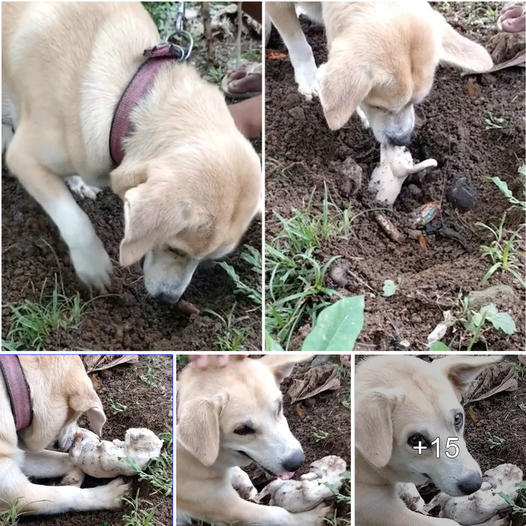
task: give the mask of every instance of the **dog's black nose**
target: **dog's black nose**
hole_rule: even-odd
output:
[[[395,135],[388,135],[387,138],[388,142],[393,145],[398,146],[408,146],[410,143],[412,138],[412,134],[410,133],[405,133],[407,134]]]
[[[458,487],[461,492],[465,495],[469,495],[479,490],[482,484],[482,478],[481,474],[477,472],[473,472],[467,477],[462,480],[458,483]]]
[[[294,472],[300,467],[304,460],[304,454],[302,450],[296,450],[288,457],[282,462],[283,469],[289,472]]]
[[[173,296],[164,292],[158,293],[155,297],[160,300],[167,303],[174,304],[178,302],[180,297],[181,296]]]

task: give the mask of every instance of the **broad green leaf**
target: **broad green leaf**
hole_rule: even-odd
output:
[[[509,199],[513,197],[513,193],[512,192],[508,187],[507,183],[499,178],[500,177],[493,176],[495,177],[490,177],[490,179],[507,198]]]
[[[266,330],[265,333],[265,350],[270,351],[282,351],[284,350],[280,344],[275,340],[272,337]]]
[[[491,322],[495,329],[503,331],[506,334],[510,335],[516,332],[516,326],[514,321],[510,314],[503,312],[498,312],[495,314],[486,318]]]
[[[395,294],[397,290],[398,286],[397,285],[393,280],[388,279],[384,281],[383,286],[383,296],[385,297],[389,297]]]
[[[428,348],[428,350],[433,351],[450,351],[451,349],[444,343],[440,341],[438,341],[431,344]]]
[[[322,310],[318,317],[315,325],[312,331],[305,340],[302,347],[302,351],[353,351],[356,340],[362,329],[364,320],[364,296],[355,296],[341,299],[332,305]]]

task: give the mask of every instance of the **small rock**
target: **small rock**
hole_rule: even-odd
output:
[[[303,108],[300,106],[296,106],[287,111],[292,117],[299,121],[304,121],[305,119],[305,114]]]
[[[498,306],[509,305],[516,303],[518,299],[517,295],[512,287],[503,284],[499,284],[479,291],[473,291],[468,294],[467,298],[471,306],[476,308],[485,306],[492,303]]]
[[[449,189],[447,193],[448,200],[456,207],[462,210],[469,210],[475,208],[477,201],[477,193],[473,184],[465,177],[460,177],[455,180],[453,184]]]
[[[343,162],[335,162],[331,163],[331,167],[336,171],[342,175],[347,182],[346,185],[348,189],[347,195],[355,195],[360,189],[362,184],[363,170],[351,157],[347,157]]]
[[[343,262],[336,262],[331,268],[329,272],[330,277],[338,286],[343,287],[347,286],[348,280],[346,276],[347,272],[347,265]]]

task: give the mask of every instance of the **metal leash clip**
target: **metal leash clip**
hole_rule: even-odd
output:
[[[168,37],[167,41],[174,46],[180,56],[179,60],[184,61],[188,60],[193,49],[194,43],[192,35],[188,31],[184,30],[185,12],[185,2],[180,2],[175,25],[176,30]]]

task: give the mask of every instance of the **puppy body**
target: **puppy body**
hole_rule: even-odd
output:
[[[300,445],[291,433],[282,411],[281,394],[278,387],[280,381],[289,374],[295,362],[307,357],[269,355],[259,359],[232,361],[224,368],[211,368],[203,372],[188,367],[181,373],[177,395],[178,414],[177,431],[177,501],[178,524],[182,524],[182,516],[188,516],[218,523],[267,526],[321,526],[326,509],[322,507],[304,513],[291,513],[280,507],[264,506],[242,499],[233,487],[234,479],[238,480],[239,468],[255,462],[267,470],[288,479],[303,461],[303,453]]]
[[[408,482],[419,485],[431,481],[440,489],[450,495],[467,495],[479,489],[482,480],[480,468],[468,451],[463,436],[463,410],[460,403],[462,393],[483,368],[500,360],[500,357],[450,357],[436,360],[430,364],[415,357],[383,357],[370,358],[358,366],[355,381],[356,403],[356,514],[358,526],[383,526],[388,522],[394,526],[458,526],[455,521],[424,516],[408,509],[399,497],[395,487],[397,482]],[[430,443],[440,438],[439,459],[436,444],[419,454],[410,443],[410,437],[421,435]]]
[[[354,112],[358,111],[366,124],[370,125],[377,140],[382,143],[405,145],[409,143],[414,125],[414,104],[421,102],[431,89],[435,70],[440,61],[471,71],[484,71],[492,66],[491,58],[483,47],[459,35],[424,0],[392,0],[384,2],[324,2],[317,10],[313,4],[269,3],[267,7],[271,18],[287,46],[300,92],[309,98],[318,94],[329,128],[335,130],[344,126]],[[303,34],[295,11],[296,6],[317,22],[321,17],[327,33],[328,59],[317,71],[312,51]]]
[[[108,141],[114,111],[124,90],[143,61],[142,51],[158,43],[160,38],[154,23],[140,3],[17,3],[3,3],[3,77],[5,99],[2,104],[16,131],[7,147],[6,162],[11,171],[54,221],[69,249],[77,274],[88,285],[102,288],[109,283],[110,261],[86,214],[78,207],[64,184],[64,178],[78,173],[88,183],[100,186],[108,183],[110,173],[112,189],[124,200],[125,230],[120,253],[120,263],[126,267],[144,257],[145,284],[150,294],[176,302],[188,284],[199,260],[223,256],[236,246],[256,212],[261,189],[261,173],[259,159],[249,142],[238,131],[219,90],[200,79],[193,67],[175,62],[166,66],[156,75],[150,91],[131,112],[132,133],[125,141],[123,163],[112,172]]]
[[[20,432],[18,437],[4,380],[0,374],[0,511],[15,503],[17,512],[27,514],[44,514],[116,508],[120,507],[120,497],[126,493],[128,486],[118,479],[106,485],[88,489],[64,486],[47,486],[31,483],[27,477],[52,478],[64,476],[74,469],[67,453],[45,450],[57,441],[63,450],[70,447],[78,430],[77,419],[86,412],[92,429],[99,434],[106,419],[100,400],[96,394],[79,357],[75,356],[19,356],[30,389],[33,408],[33,419],[31,425]]]

